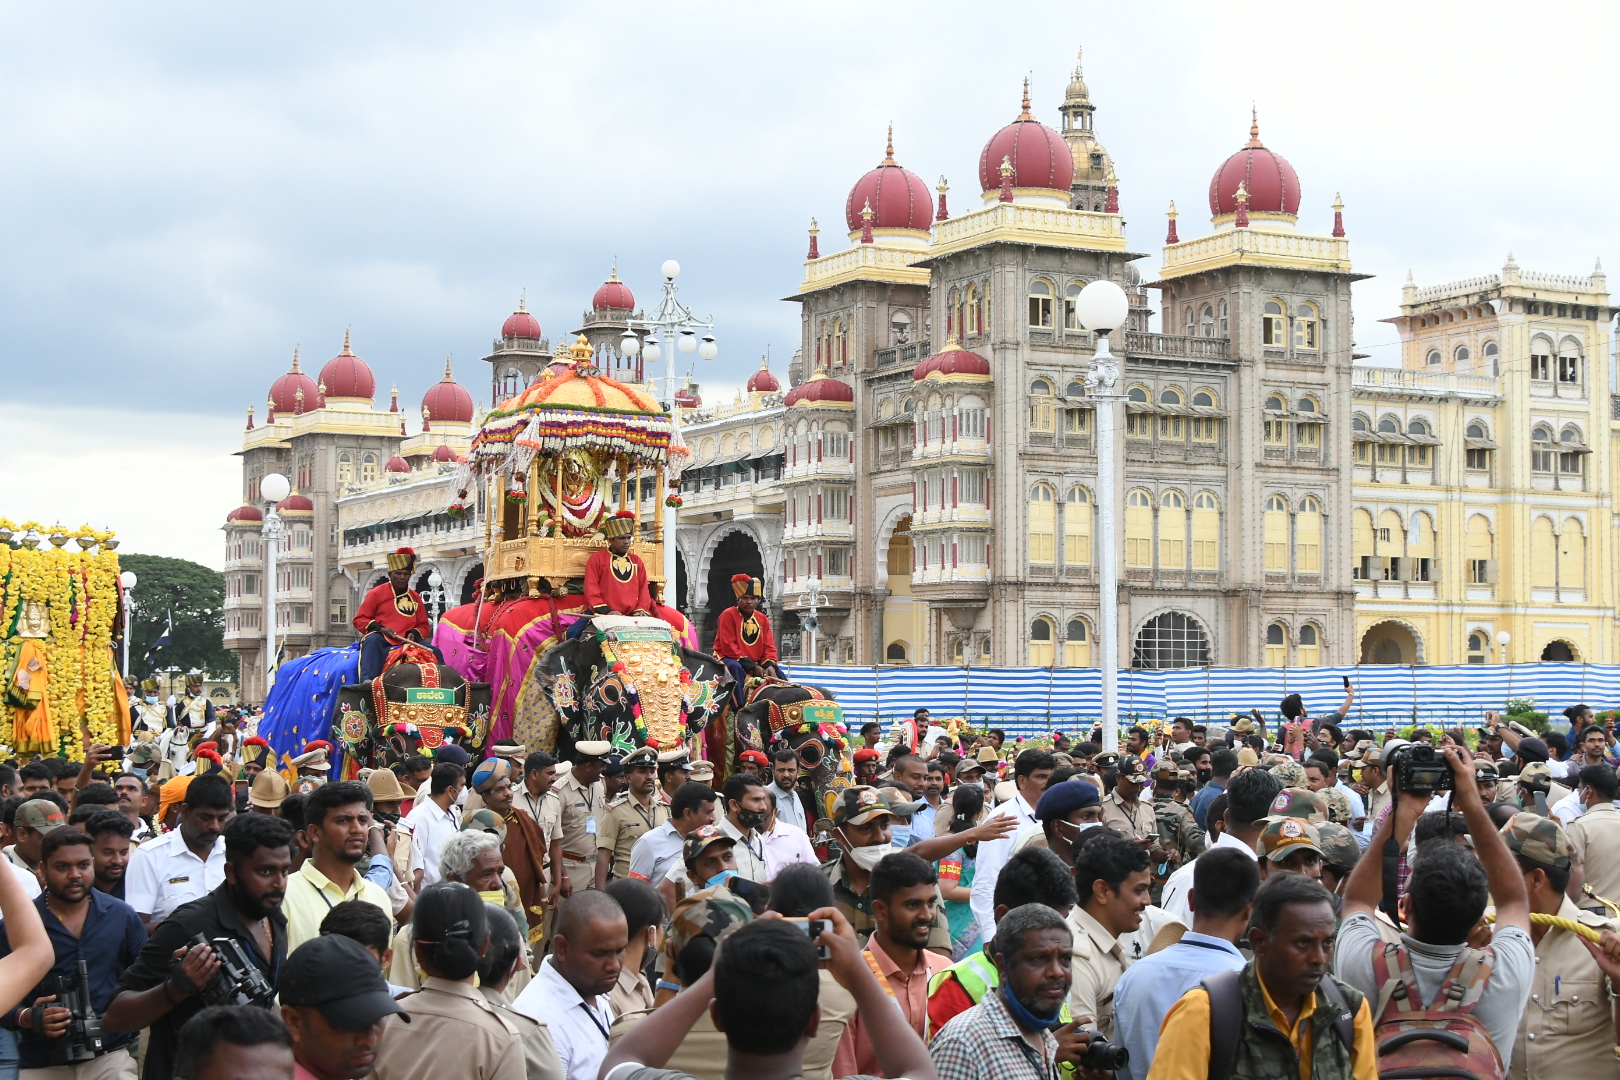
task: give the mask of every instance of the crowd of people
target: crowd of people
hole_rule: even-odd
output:
[[[1575,706],[1568,731],[1538,734],[1491,714],[1472,729],[1373,731],[1351,725],[1349,696],[1337,712],[1315,718],[1292,696],[1271,723],[1259,711],[1213,726],[1180,719],[1126,730],[1121,751],[1103,751],[1099,732],[1009,742],[1003,732],[946,731],[922,709],[891,731],[865,724],[851,753],[856,783],[816,797],[792,752],[745,753],[723,784],[683,747],[615,754],[607,743],[579,743],[569,764],[508,741],[477,762],[455,745],[344,781],[331,776],[330,747],[317,741],[279,771],[264,740],[210,716],[178,766],[150,736],[125,749],[91,744],[82,762],[50,758],[0,766],[0,1077],[105,1080],[478,1077],[500,1080],[826,1080],[863,1076],[943,1080],[1200,1080],[1451,1075],[1572,1080],[1620,1074],[1620,813],[1614,726]],[[186,710],[168,710],[164,731],[186,723]]]

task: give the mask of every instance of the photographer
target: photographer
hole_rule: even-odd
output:
[[[172,1074],[179,1028],[207,1005],[239,1003],[243,996],[259,1007],[270,1008],[274,976],[286,954],[286,919],[280,910],[292,862],[293,829],[284,819],[251,813],[233,818],[224,830],[225,881],[203,897],[180,906],[156,928],[133,965],[122,976],[119,995],[109,1004],[104,1021],[108,1032],[133,1032],[152,1027],[142,1075],[149,1080],[164,1080]],[[263,985],[243,987],[240,994],[214,977],[222,973],[222,960],[213,946],[192,944],[198,934],[211,942],[228,938],[240,951],[249,966],[241,973]]]
[[[124,1048],[134,1039],[130,1034],[104,1036],[95,1047],[80,1025],[100,1017],[117,991],[120,974],[135,960],[147,938],[140,919],[128,905],[95,888],[91,837],[77,828],[60,827],[45,834],[41,846],[41,867],[45,891],[35,902],[55,954],[51,969],[36,987],[0,1019],[5,1027],[19,1031],[20,1066],[25,1077],[33,1070],[51,1070],[50,1075],[84,1078],[135,1080],[135,1062]],[[92,1014],[76,1016],[62,992],[62,983],[79,979],[79,963],[86,964],[86,977],[80,995],[87,993]],[[0,923],[0,957],[12,953],[6,925]]]

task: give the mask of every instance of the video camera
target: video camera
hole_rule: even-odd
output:
[[[198,993],[208,1006],[255,1006],[269,1009],[274,1002],[275,990],[263,973],[251,960],[237,939],[229,937],[208,938],[198,933],[190,941],[191,946],[208,946],[220,960],[220,967],[205,986],[198,988]]]
[[[66,1008],[72,1015],[64,1034],[50,1040],[49,1066],[71,1066],[94,1060],[106,1053],[102,1020],[96,1013],[91,1000],[87,964],[82,958],[73,974],[54,976],[46,985],[47,993],[55,995],[55,1002],[35,1005],[32,1023],[35,1032],[44,1032],[43,1013],[47,1008]]]
[[[1398,747],[1387,755],[1385,764],[1393,791],[1431,796],[1436,792],[1453,790],[1454,776],[1451,766],[1438,749],[1423,743],[1414,743]]]

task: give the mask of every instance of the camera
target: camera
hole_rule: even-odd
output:
[[[1090,1040],[1077,1064],[1084,1068],[1103,1071],[1113,1071],[1124,1067],[1129,1063],[1130,1055],[1126,1047],[1108,1042],[1098,1033],[1092,1031]]]
[[[198,994],[208,1006],[255,1006],[263,1008],[270,1008],[275,998],[275,990],[263,973],[250,959],[238,940],[226,936],[210,939],[198,933],[190,941],[191,946],[209,946],[220,961],[220,967],[205,986],[198,988]]]
[[[94,1060],[106,1053],[102,1020],[95,1012],[90,995],[87,962],[81,959],[74,974],[54,976],[45,989],[57,999],[54,1003],[34,1006],[33,1026],[35,1031],[43,1031],[43,1011],[48,1008],[56,1007],[69,1009],[71,1016],[66,1032],[51,1040],[48,1059],[51,1066],[71,1066]]]
[[[1431,795],[1437,792],[1451,790],[1455,784],[1451,767],[1439,750],[1426,744],[1417,743],[1399,747],[1389,755],[1386,764],[1389,773],[1392,790],[1414,794]]]
[[[830,921],[822,919],[812,919],[805,917],[790,917],[783,920],[802,928],[812,943],[816,945],[817,957],[820,961],[830,960],[830,950],[826,945],[816,944],[820,936],[825,931],[831,929]]]

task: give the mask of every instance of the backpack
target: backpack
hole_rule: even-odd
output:
[[[1240,984],[1241,972],[1228,970],[1208,976],[1200,984],[1210,998],[1210,1055],[1208,1080],[1229,1080],[1233,1071],[1245,1025],[1245,1005]],[[1354,1017],[1343,994],[1331,976],[1324,977],[1320,987],[1329,1002],[1337,1007],[1333,1030],[1340,1043],[1352,1054],[1354,1045]]]
[[[1493,948],[1463,950],[1430,1005],[1424,1008],[1407,949],[1399,943],[1387,943],[1372,957],[1378,986],[1377,1004],[1373,1010],[1375,1038],[1378,1048],[1378,1067],[1381,1080],[1425,1080],[1434,1076],[1463,1080],[1503,1080],[1506,1072],[1502,1058],[1483,1023],[1472,1013],[1486,987],[1494,962]]]

